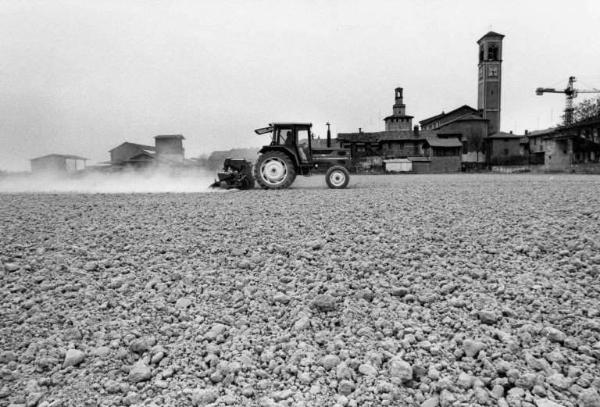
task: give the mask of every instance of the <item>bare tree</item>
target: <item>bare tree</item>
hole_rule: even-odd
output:
[[[588,119],[593,118],[600,117],[600,97],[596,97],[598,98],[586,99],[579,103],[574,107],[573,118],[574,123],[582,121]],[[564,124],[564,113],[562,117]]]
[[[467,143],[467,147],[469,151],[476,151],[477,155],[476,156],[476,161],[479,162],[479,153],[484,151],[484,140],[483,136],[479,133],[475,132],[475,133],[471,135],[468,139]]]

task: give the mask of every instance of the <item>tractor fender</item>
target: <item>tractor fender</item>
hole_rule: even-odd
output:
[[[264,146],[259,150],[258,154],[263,154],[270,151],[279,151],[284,153],[289,156],[289,157],[292,161],[295,167],[296,171],[300,168],[300,163],[297,155],[295,151],[291,148],[283,146]]]

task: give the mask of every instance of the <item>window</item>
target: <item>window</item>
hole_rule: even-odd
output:
[[[279,145],[288,145],[293,144],[293,134],[291,129],[279,129]]]
[[[498,47],[496,43],[491,43],[488,47],[488,58],[486,59],[496,61],[499,59],[499,51]]]
[[[508,156],[509,152],[509,151],[506,147],[503,152],[504,152],[504,155]]]
[[[467,154],[469,152],[468,149],[468,145],[466,140],[462,142],[462,152],[463,154]]]
[[[298,144],[304,143],[308,144],[308,142],[309,134],[308,129],[300,129],[298,130],[297,131]]]

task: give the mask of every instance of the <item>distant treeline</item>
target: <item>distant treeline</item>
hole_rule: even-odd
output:
[[[222,167],[223,163],[226,158],[241,158],[252,162],[256,161],[259,149],[260,148],[240,148],[223,151],[215,151],[208,155],[202,155],[194,159],[200,166],[212,170],[217,170]]]

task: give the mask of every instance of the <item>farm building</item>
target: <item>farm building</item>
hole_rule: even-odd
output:
[[[529,142],[536,154],[543,155],[545,169],[551,171],[563,171],[567,170],[600,173],[600,116],[579,122],[572,125],[529,133]]]
[[[51,154],[35,158],[30,160],[32,173],[43,173],[62,174],[73,173],[77,171],[85,169],[87,158],[74,155],[56,154]]]
[[[548,129],[539,130],[528,132],[526,129],[525,134],[528,141],[529,163],[532,164],[545,164],[546,147],[547,148],[546,144],[545,136],[552,134],[557,128],[550,128]]]
[[[125,142],[114,148],[109,151],[111,158],[109,163],[113,166],[146,167],[158,164],[181,165],[185,165],[184,150],[182,142],[185,138],[181,135],[160,135],[155,137],[155,146],[152,146],[129,142]]]
[[[238,158],[245,159],[253,163],[256,161],[258,154],[258,148],[242,148],[238,149],[233,149],[221,151],[213,151],[206,159],[205,163],[206,167],[212,170],[220,169],[222,167],[223,163],[226,158]]]
[[[529,163],[529,144],[527,136],[504,132],[498,132],[487,138],[490,161],[491,165],[523,165]]]
[[[155,143],[156,157],[159,163],[172,163],[183,164],[184,160],[184,150],[182,142],[184,139],[183,135],[159,135],[154,137]]]
[[[128,142],[125,142],[109,151],[111,157],[110,162],[113,165],[135,165],[133,166],[143,165],[153,160],[155,153],[155,147],[151,146]]]

